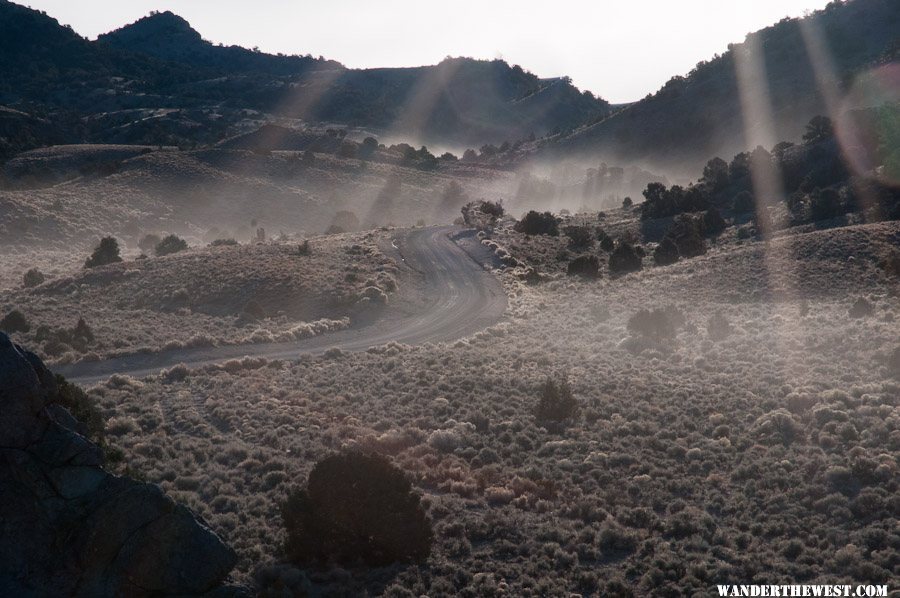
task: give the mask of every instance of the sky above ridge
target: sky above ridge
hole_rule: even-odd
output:
[[[568,75],[580,89],[587,89],[613,103],[633,101],[657,90],[672,76],[686,74],[698,63],[726,50],[729,43],[743,42],[744,36],[788,16],[794,17],[825,6],[828,0],[696,0],[614,0],[537,2],[479,1],[422,2],[418,0],[331,0],[327,1],[243,0],[27,0],[20,3],[42,10],[90,39],[138,19],[154,10],[169,10],[183,17],[208,40],[276,53],[321,55],[355,68],[433,65],[447,56],[467,56],[486,59],[502,58],[542,77]]]

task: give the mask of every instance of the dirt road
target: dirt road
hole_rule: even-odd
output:
[[[498,279],[449,238],[461,230],[455,227],[432,227],[398,232],[394,244],[404,267],[413,269],[421,276],[424,301],[413,313],[393,314],[389,311],[384,318],[366,326],[290,342],[176,349],[150,354],[136,354],[102,361],[86,362],[56,366],[52,370],[79,384],[96,383],[113,374],[125,374],[137,377],[148,375],[181,363],[195,367],[247,356],[275,359],[292,359],[303,353],[321,353],[333,348],[349,351],[357,351],[391,342],[410,344],[451,341],[467,336],[498,321],[506,309],[506,297]]]

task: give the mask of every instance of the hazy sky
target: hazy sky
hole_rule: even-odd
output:
[[[610,0],[500,1],[344,0],[312,1],[264,0],[26,0],[21,3],[42,10],[90,38],[140,18],[153,10],[170,10],[184,17],[208,40],[251,47],[258,46],[262,51],[322,55],[351,67],[412,66],[437,63],[447,55],[505,59],[543,77],[569,75],[577,86],[591,91],[612,102],[632,101],[654,91],[673,75],[686,73],[699,61],[725,51],[727,43],[743,41],[745,34],[788,17],[826,6],[828,0]]]

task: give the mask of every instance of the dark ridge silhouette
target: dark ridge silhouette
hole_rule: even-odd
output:
[[[234,46],[217,46],[205,40],[189,23],[171,12],[156,13],[90,42],[44,13],[0,0],[0,104],[25,112],[54,113],[54,126],[71,142],[189,145],[215,143],[229,136],[228,127],[252,110],[311,121],[380,128],[428,142],[455,142],[478,146],[567,130],[609,114],[609,103],[575,88],[568,78],[543,79],[501,60],[488,61],[451,57],[436,65],[411,68],[347,69],[337,62],[309,56],[276,56]],[[34,148],[34,143],[16,143],[15,150]]]
[[[185,19],[169,11],[153,13],[131,24],[98,37],[98,42],[117,48],[191,66],[213,69],[226,73],[261,72],[276,76],[296,75],[314,68],[344,68],[339,62],[308,56],[297,56],[273,55],[236,46],[215,45],[203,39],[200,33],[193,29]]]
[[[657,92],[618,111],[608,118],[551,139],[540,149],[546,154],[561,155],[574,153],[599,154],[616,161],[639,160],[655,168],[698,168],[711,155],[731,156],[751,144],[745,135],[736,55],[748,56],[742,60],[759,64],[765,74],[764,81],[751,82],[754,92],[766,93],[774,120],[770,128],[782,139],[798,141],[805,125],[813,115],[828,113],[801,30],[801,23],[818,33],[833,63],[838,86],[845,88],[852,83],[854,75],[870,67],[897,60],[900,49],[900,3],[890,0],[852,0],[848,2],[834,2],[804,19],[785,19],[774,25],[748,35],[743,43],[729,45],[725,53],[701,62],[686,76],[674,76]]]

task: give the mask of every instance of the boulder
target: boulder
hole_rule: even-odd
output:
[[[224,584],[237,559],[235,554],[199,517],[170,498],[157,486],[110,474],[103,469],[102,449],[79,433],[80,423],[54,400],[57,390],[53,375],[36,356],[13,344],[7,335],[0,333],[0,505],[0,595],[19,596],[48,595],[85,596],[193,596],[207,594],[238,596],[246,594],[242,588]]]

